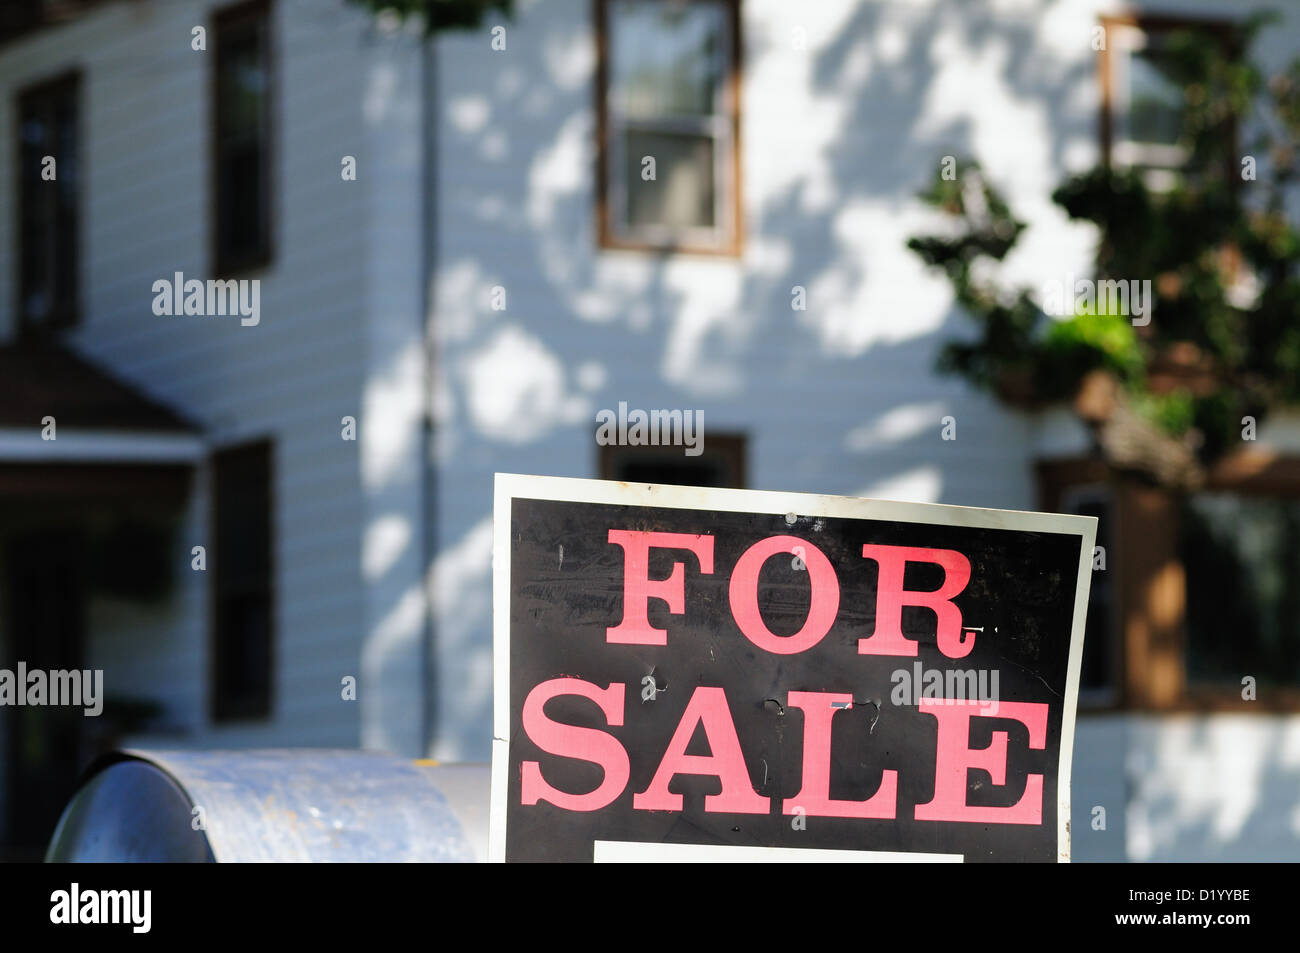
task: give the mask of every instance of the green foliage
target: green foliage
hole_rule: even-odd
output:
[[[1041,343],[1046,353],[1054,356],[1057,362],[1069,360],[1086,366],[1085,371],[1096,367],[1109,369],[1123,380],[1130,381],[1140,379],[1144,368],[1144,360],[1135,330],[1129,318],[1112,309],[1098,313],[1095,307],[1088,309],[1081,309],[1072,317],[1052,324]]]
[[[1238,440],[1243,414],[1262,420],[1270,408],[1300,401],[1300,234],[1287,214],[1287,191],[1300,175],[1300,59],[1268,80],[1244,55],[1268,17],[1256,17],[1229,38],[1187,30],[1172,36],[1160,68],[1185,91],[1181,142],[1186,159],[1170,183],[1158,183],[1149,170],[1100,167],[1066,180],[1052,197],[1072,218],[1093,223],[1099,230],[1094,279],[1150,280],[1154,298],[1150,324],[1136,328],[1124,315],[1077,312],[1067,318],[1049,316],[1031,289],[999,287],[996,270],[1025,230],[973,160],[958,162],[955,176],[945,180],[942,166],[921,198],[949,215],[955,228],[944,235],[916,237],[907,243],[926,263],[946,272],[959,304],[978,326],[976,338],[947,342],[938,365],[992,390],[1048,402],[1071,396],[1088,372],[1106,368],[1124,383],[1133,406],[1173,435],[1196,430],[1204,460],[1217,456]],[[1152,372],[1173,353],[1194,355],[1201,380],[1196,387],[1165,385],[1161,394],[1151,391]],[[1245,130],[1255,134],[1238,155],[1232,148]],[[1246,176],[1246,155],[1253,158],[1255,177]]]
[[[403,19],[416,15],[421,16],[426,35],[447,30],[467,29],[479,26],[489,11],[496,11],[506,16],[512,14],[513,0],[351,0],[351,2],[370,9],[376,13],[391,11]]]
[[[1144,416],[1172,435],[1180,436],[1192,429],[1196,422],[1196,402],[1188,390],[1179,388],[1164,394],[1154,394],[1144,391],[1139,391],[1133,395],[1134,407]]]

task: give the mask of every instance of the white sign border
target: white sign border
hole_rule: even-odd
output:
[[[717,511],[878,520],[1080,535],[1080,550],[1062,726],[1057,790],[1058,862],[1070,861],[1070,781],[1081,659],[1097,525],[1096,517],[891,501],[792,492],[686,487],[558,477],[495,473],[494,488],[493,543],[493,726],[488,860],[504,863],[509,754],[510,517],[513,498]]]

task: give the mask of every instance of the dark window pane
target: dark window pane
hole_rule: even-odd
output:
[[[218,80],[219,87],[218,118],[223,139],[258,137],[265,118],[267,82],[262,55],[262,33],[259,23],[251,21],[224,31],[221,35],[221,68]]]
[[[270,77],[268,24],[263,7],[243,7],[217,18],[215,54],[216,88],[214,145],[215,229],[217,271],[226,272],[266,262],[270,252],[269,191],[269,139]]]
[[[78,151],[78,80],[67,78],[32,90],[20,96],[18,129],[20,172],[19,252],[18,259],[20,323],[25,330],[54,329],[75,323],[78,303],[78,206],[79,178]],[[54,180],[44,178],[48,158],[53,160]]]
[[[717,460],[673,461],[665,459],[649,460],[627,460],[620,469],[621,475],[618,479],[628,482],[696,486],[722,487],[728,485],[723,478],[723,466]]]
[[[222,249],[223,261],[234,262],[253,259],[257,256],[265,226],[263,215],[264,201],[262,170],[264,157],[256,144],[239,148],[223,149],[223,160],[218,172],[219,190],[223,196],[223,207],[219,217],[220,227],[219,239]]]
[[[214,457],[215,540],[214,559],[215,674],[214,711],[217,718],[264,716],[270,712],[273,616],[274,611],[272,550],[271,446],[264,443],[223,450]]]
[[[726,434],[710,434],[700,456],[686,456],[680,447],[624,446],[609,445],[601,448],[600,473],[602,478],[627,482],[712,487],[745,488],[745,439],[742,435]]]
[[[1300,686],[1300,547],[1300,501],[1241,497],[1224,493],[1194,495],[1183,511],[1181,544],[1187,591],[1187,665],[1189,682],[1240,688],[1243,676],[1253,676],[1259,685]]]

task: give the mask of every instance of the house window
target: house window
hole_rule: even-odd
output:
[[[598,38],[599,234],[603,246],[736,254],[740,243],[738,71],[739,67],[738,0],[595,0]]]
[[[18,96],[19,213],[18,302],[19,326],[26,332],[50,331],[75,324],[78,308],[78,197],[80,186],[78,119],[79,79],[73,74],[29,89]]]
[[[269,18],[267,3],[257,0],[218,13],[214,27],[213,188],[213,236],[216,273],[225,274],[264,265],[271,259],[270,183],[270,145],[271,79]]]
[[[703,452],[697,456],[685,456],[682,447],[666,446],[623,446],[607,445],[600,448],[598,470],[601,479],[640,483],[732,488],[746,488],[745,439],[742,435],[715,434],[710,432],[703,446]]]
[[[1180,553],[1186,576],[1186,659],[1188,686],[1241,691],[1243,677],[1252,676],[1260,689],[1300,688],[1300,569],[1300,500],[1214,492],[1194,494],[1185,503],[1181,522]]]
[[[1115,472],[1098,458],[1061,459],[1039,463],[1040,504],[1044,509],[1098,516],[1098,544],[1106,547],[1106,569],[1092,572],[1079,704],[1105,704],[1108,697],[1129,709],[1158,711],[1218,709],[1300,711],[1300,591],[1293,582],[1300,577],[1300,457],[1246,451],[1223,459],[1211,469],[1204,489],[1185,495]],[[1242,693],[1253,685],[1253,697]]]
[[[1169,19],[1160,17],[1103,18],[1106,43],[1101,59],[1103,95],[1102,138],[1106,161],[1119,168],[1141,169],[1151,189],[1168,190],[1176,184],[1180,173],[1187,171],[1192,153],[1185,137],[1186,85],[1176,48],[1179,36],[1195,30],[1230,49],[1232,27],[1226,22]],[[1231,160],[1235,130],[1223,130],[1224,161]]]
[[[273,568],[272,445],[266,441],[217,451],[213,459],[214,490],[213,615],[214,620],[213,713],[215,720],[267,717],[271,710],[274,605]]]

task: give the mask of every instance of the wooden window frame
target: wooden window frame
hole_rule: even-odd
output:
[[[719,243],[702,243],[678,239],[656,242],[621,234],[615,224],[616,204],[611,197],[612,181],[611,164],[614,154],[611,144],[611,120],[607,94],[610,76],[609,49],[609,0],[593,0],[596,47],[596,77],[594,87],[597,127],[595,215],[598,244],[601,249],[732,257],[739,257],[743,252],[743,230],[742,121],[741,79],[743,72],[740,0],[660,0],[685,4],[700,3],[723,8],[728,26],[729,67],[724,83],[724,94],[730,104],[730,129],[731,155],[716,162],[730,182],[719,181],[727,196],[718,202],[727,233]]]
[[[276,40],[272,0],[244,0],[238,3],[218,9],[213,15],[209,116],[209,257],[213,276],[223,278],[264,268],[271,264],[275,256],[275,213],[277,184],[274,172],[276,150],[275,135],[278,124],[278,94]],[[261,248],[251,253],[233,257],[221,246],[222,217],[220,130],[220,85],[222,61],[222,29],[253,19],[263,20],[266,39],[264,62],[267,82],[260,175],[264,184],[263,195]]]
[[[1221,459],[1208,474],[1203,491],[1232,493],[1243,497],[1261,497],[1300,501],[1300,455],[1276,452],[1261,448],[1242,450]],[[1242,700],[1239,690],[1192,685],[1186,691],[1186,699],[1189,709],[1197,711],[1214,710],[1218,711],[1300,713],[1300,688],[1271,688],[1253,701]]]
[[[266,438],[219,447],[210,457],[210,507],[211,519],[209,555],[212,561],[210,578],[209,651],[210,714],[213,722],[228,723],[269,719],[274,710],[276,666],[277,569],[276,508],[275,482],[277,470],[274,441]],[[221,519],[218,469],[220,458],[245,454],[265,455],[267,474],[266,498],[267,518],[266,588],[268,601],[267,620],[267,666],[265,696],[253,700],[225,698],[223,694],[225,657],[223,653],[220,608],[222,577],[222,555],[219,542]]]
[[[1255,713],[1300,713],[1300,689],[1272,688],[1252,701],[1243,700],[1237,690],[1188,683],[1186,660],[1186,575],[1178,552],[1180,496],[1136,478],[1120,474],[1093,456],[1039,461],[1037,466],[1040,508],[1057,512],[1067,491],[1073,487],[1105,482],[1115,496],[1115,524],[1111,537],[1113,551],[1107,552],[1107,570],[1116,574],[1119,653],[1116,659],[1119,697],[1111,711],[1183,713],[1228,712]],[[1300,499],[1300,457],[1250,449],[1224,459],[1210,472],[1203,490],[1251,495]]]
[[[47,335],[76,326],[79,322],[81,309],[82,228],[85,169],[83,90],[82,70],[72,69],[19,88],[14,93],[14,170],[15,193],[19,199],[14,203],[14,240],[19,247],[14,257],[14,281],[15,325],[20,335]],[[72,286],[67,307],[54,313],[46,322],[39,323],[28,320],[25,303],[26,245],[22,237],[29,198],[24,181],[22,123],[27,101],[70,90],[75,106],[76,163],[79,186],[76,191],[72,226],[74,254]]]
[[[1147,33],[1166,33],[1184,29],[1201,30],[1219,37],[1229,51],[1235,48],[1236,24],[1232,21],[1219,18],[1137,13],[1103,14],[1099,19],[1104,31],[1105,43],[1098,57],[1098,75],[1101,94],[1101,104],[1099,120],[1099,139],[1102,164],[1108,168],[1118,164],[1124,167],[1142,168],[1141,162],[1117,163],[1115,154],[1117,142],[1116,124],[1118,120],[1117,59],[1123,53],[1114,41],[1120,30],[1135,30]],[[1236,155],[1237,130],[1234,124],[1230,154]]]

